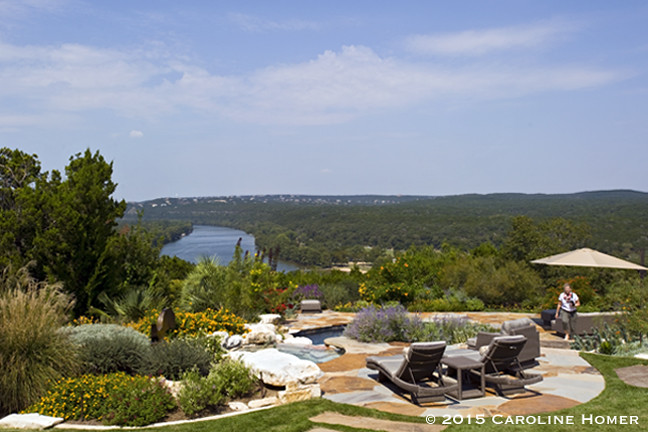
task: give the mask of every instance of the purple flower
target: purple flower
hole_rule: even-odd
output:
[[[307,285],[298,287],[294,292],[292,296],[293,298],[302,299],[320,299],[323,295],[320,290],[318,284]]]

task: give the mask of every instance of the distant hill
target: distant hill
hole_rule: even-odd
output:
[[[525,215],[539,220],[560,217],[589,224],[592,234],[590,246],[606,252],[637,260],[639,251],[648,248],[648,193],[626,190],[584,192],[571,194],[475,194],[451,196],[386,196],[374,195],[352,196],[264,195],[226,197],[166,198],[128,204],[126,219],[135,218],[138,211],[144,211],[144,220],[178,220],[201,224],[226,226],[244,230],[254,235],[260,248],[281,247],[281,258],[304,264],[325,265],[357,259],[370,259],[371,251],[391,248],[404,249],[413,244],[439,246],[445,242],[463,248],[473,248],[486,241],[499,245],[509,229],[512,216]]]

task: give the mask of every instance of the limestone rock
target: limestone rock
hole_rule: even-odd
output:
[[[50,428],[64,421],[64,419],[59,417],[52,417],[41,415],[37,413],[31,413],[27,414],[11,414],[1,419],[0,420],[0,428],[25,429],[43,429]]]
[[[250,331],[244,335],[244,344],[249,345],[260,345],[272,343],[276,342],[276,327],[272,324],[267,324],[260,323],[256,324],[245,324],[246,328]]]
[[[249,409],[248,405],[242,402],[229,402],[228,404],[229,408],[235,411],[245,411]]]
[[[243,343],[243,337],[240,335],[232,335],[227,338],[223,347],[228,350],[231,350],[240,347]]]
[[[229,339],[229,335],[227,332],[223,331],[216,331],[207,336],[217,338],[221,341],[220,342],[223,348],[226,344],[228,337]]]
[[[318,378],[322,376],[322,372],[314,362],[300,359],[293,355],[281,352],[273,348],[252,352],[236,352],[230,357],[238,358],[249,367],[265,384],[282,387],[292,383],[310,384],[315,383]]]
[[[281,315],[277,314],[263,314],[259,316],[261,325],[262,324],[271,324],[275,325],[279,323],[281,320]]]
[[[305,385],[296,383],[288,383],[285,390],[278,392],[279,401],[283,404],[306,400],[321,397],[321,389],[319,384],[309,384]]]
[[[281,404],[285,404],[295,402],[308,400],[312,399],[312,393],[310,389],[306,388],[289,392],[287,391],[278,391],[278,397]]]
[[[249,402],[248,403],[248,407],[252,409],[256,408],[260,408],[268,406],[270,406],[278,404],[278,398],[273,396],[274,397],[269,397],[261,399],[253,400]]]
[[[297,337],[291,336],[293,337],[286,337],[283,341],[284,344],[286,344],[304,346],[312,345],[313,344],[312,340],[306,337]]]

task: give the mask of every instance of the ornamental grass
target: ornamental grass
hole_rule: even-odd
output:
[[[66,314],[72,305],[70,298],[55,287],[35,282],[28,274],[26,269],[22,269],[10,281],[5,272],[0,279],[0,416],[23,409],[44,394],[50,381],[75,372],[77,364],[75,347],[67,337],[58,330],[66,322]]]

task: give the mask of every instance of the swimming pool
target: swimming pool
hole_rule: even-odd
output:
[[[285,353],[294,355],[303,360],[308,360],[317,363],[323,363],[334,359],[338,357],[342,354],[342,351],[335,348],[327,347],[323,345],[305,345],[281,344],[277,344],[277,350]]]
[[[306,337],[312,341],[314,345],[305,345],[277,344],[277,349],[282,352],[292,354],[301,359],[308,360],[318,363],[323,363],[334,359],[340,356],[344,351],[333,347],[328,347],[324,344],[324,340],[328,338],[341,336],[344,332],[345,326],[344,325],[333,326],[320,328],[302,330],[293,334],[296,337]]]
[[[333,326],[311,329],[305,329],[293,334],[296,337],[306,337],[312,340],[314,345],[324,345],[324,340],[328,338],[342,336],[346,326],[342,325]]]

